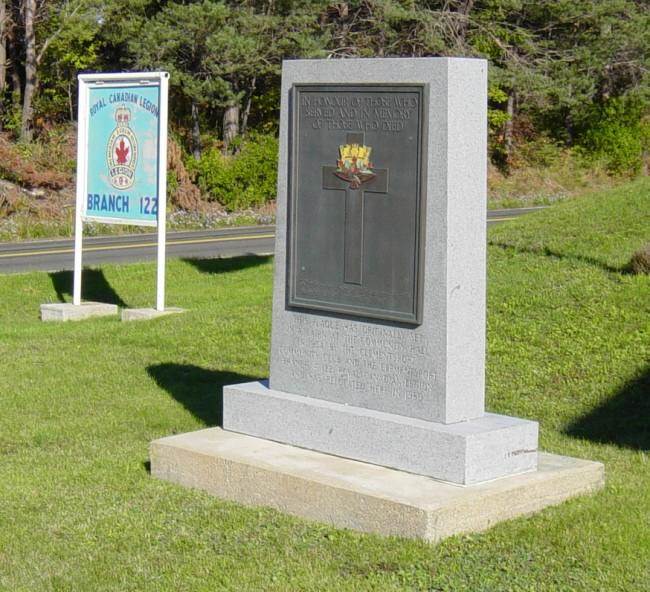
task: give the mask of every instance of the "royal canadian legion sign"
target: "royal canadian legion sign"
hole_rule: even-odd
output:
[[[75,275],[73,303],[80,304],[82,223],[91,221],[112,224],[122,224],[158,227],[158,269],[157,310],[164,310],[164,281],[167,125],[168,72],[138,72],[132,73],[79,74],[79,101],[77,167],[77,193],[75,235]]]
[[[293,86],[291,105],[292,115],[290,163],[288,306],[307,308],[416,324],[421,322],[424,227],[425,135],[424,108],[426,87],[422,85],[375,85],[306,84]]]
[[[129,77],[115,80],[97,75],[80,76],[81,93],[86,95],[83,102],[84,112],[80,114],[80,121],[86,124],[80,130],[80,140],[85,149],[82,156],[84,163],[79,163],[80,169],[85,173],[84,186],[84,197],[81,207],[83,221],[91,220],[109,223],[146,225],[156,226],[158,217],[160,164],[161,108],[161,87],[159,74],[153,77],[142,74],[133,78]]]

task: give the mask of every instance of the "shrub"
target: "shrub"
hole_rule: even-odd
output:
[[[190,174],[187,170],[183,162],[183,153],[180,145],[172,136],[168,140],[167,184],[168,194],[173,204],[184,210],[195,211],[201,208],[201,193],[198,187],[196,187]]]
[[[640,275],[643,274],[650,275],[650,242],[634,253],[629,264],[629,269],[632,273]]]
[[[523,164],[543,168],[549,168],[563,163],[566,159],[576,156],[563,149],[556,141],[543,134],[541,134],[534,139],[527,142],[522,142],[517,146],[518,150],[518,159]]]
[[[505,106],[508,96],[498,85],[490,84],[488,88],[488,109],[487,113],[488,123],[488,151],[494,163],[504,167],[508,156],[505,150],[503,128],[509,118],[505,110]]]
[[[584,125],[584,130],[581,143],[584,149],[590,152],[593,158],[602,160],[609,171],[615,174],[633,174],[639,171],[643,163],[643,153],[648,147],[648,140],[650,136],[650,124],[643,117],[643,107],[632,100],[617,99],[611,100],[603,106],[594,109]]]
[[[40,187],[57,190],[72,186],[74,161],[70,164],[69,152],[75,149],[74,136],[62,134],[60,138],[52,138],[30,144],[17,144],[10,142],[6,136],[0,134],[0,178],[4,178],[21,185],[29,187]]]
[[[244,140],[240,140],[238,145],[239,151],[233,155],[223,155],[218,148],[213,148],[205,152],[199,161],[191,159],[188,165],[196,174],[199,186],[209,199],[218,201],[229,211],[244,209],[261,205],[274,199],[276,194],[278,141],[271,135],[255,134]]]

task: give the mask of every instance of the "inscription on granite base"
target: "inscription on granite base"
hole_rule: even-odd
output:
[[[291,184],[289,234],[288,306],[420,324],[422,307],[422,261],[424,201],[422,189],[425,162],[424,149],[424,85],[294,85],[292,99]]]

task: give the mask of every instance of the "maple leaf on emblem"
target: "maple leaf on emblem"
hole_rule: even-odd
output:
[[[127,164],[127,156],[129,152],[129,147],[125,146],[124,137],[120,141],[118,148],[117,146],[115,151],[117,158],[117,164]]]

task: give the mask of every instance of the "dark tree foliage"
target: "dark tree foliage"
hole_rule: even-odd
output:
[[[282,60],[301,57],[456,56],[483,57],[490,61],[490,125],[492,158],[507,166],[517,139],[545,136],[558,143],[585,146],[594,151],[606,150],[609,142],[624,144],[629,153],[644,150],[649,105],[650,13],[646,0],[200,0],[194,1],[124,0],[0,0],[0,116],[4,125],[29,136],[36,121],[58,121],[74,115],[77,71],[90,70],[166,69],[171,73],[173,126],[198,159],[204,136],[220,138],[224,151],[247,129],[274,130],[279,98],[279,77]],[[616,166],[627,168],[626,156]]]

